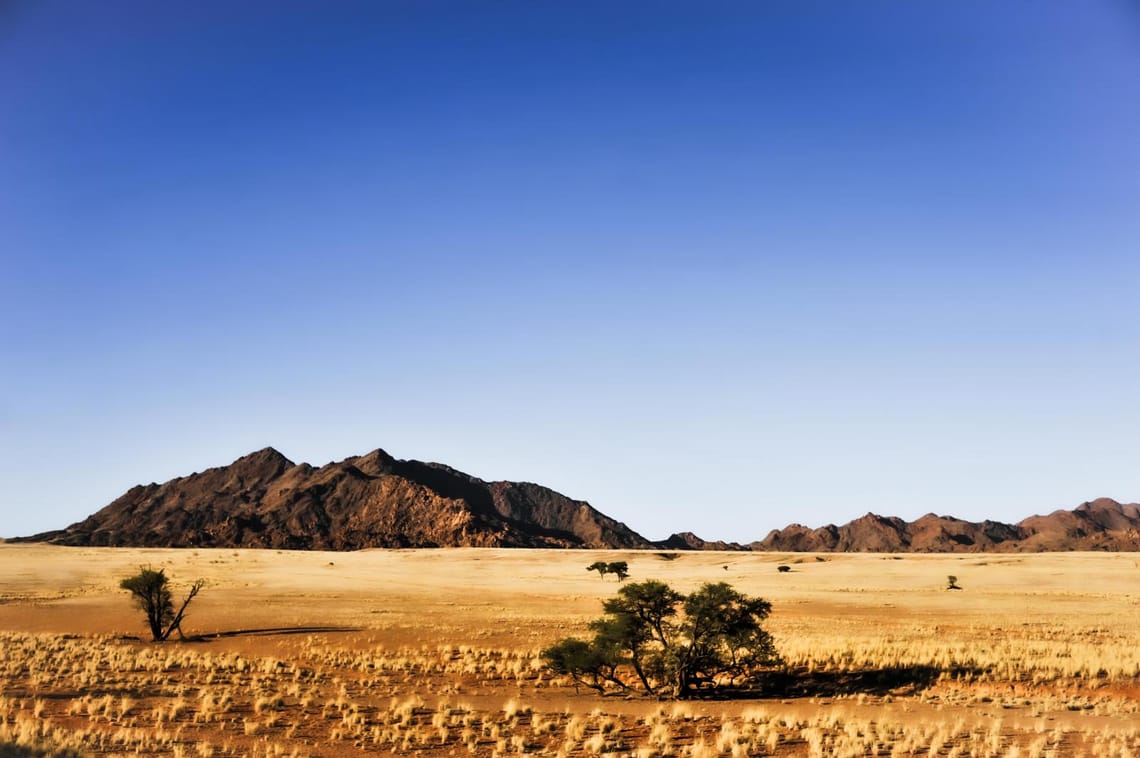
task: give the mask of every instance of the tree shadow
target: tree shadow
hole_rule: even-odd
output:
[[[850,696],[861,694],[878,696],[914,694],[933,685],[944,674],[954,676],[983,673],[982,669],[962,667],[948,669],[918,665],[875,668],[841,672],[809,671],[805,668],[780,670],[767,673],[759,686],[739,688],[724,687],[703,692],[693,699],[724,700],[768,698],[800,698]]]
[[[774,697],[811,697],[867,694],[881,696],[889,694],[913,694],[929,687],[945,674],[956,676],[968,673],[979,674],[982,670],[963,667],[948,669],[925,665],[893,666],[839,672],[811,671],[803,669],[774,672],[766,677],[761,688],[762,695]]]
[[[70,750],[59,750],[48,748],[38,748],[6,743],[2,743],[0,747],[0,758],[80,758],[80,754]]]
[[[278,627],[230,630],[204,634],[187,635],[184,641],[191,642],[204,642],[217,639],[239,637],[274,636],[325,633],[344,633],[361,631],[364,627],[350,626],[299,626],[295,627]]]

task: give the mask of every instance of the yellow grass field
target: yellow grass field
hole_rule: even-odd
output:
[[[1140,557],[1133,554],[823,555],[454,549],[335,553],[238,550],[92,549],[0,544],[0,746],[0,755],[340,756],[361,753],[409,755],[722,756],[1140,756]],[[632,581],[656,577],[686,592],[707,581],[723,581],[774,603],[769,628],[788,664],[761,699],[664,702],[639,697],[601,696],[544,671],[537,652],[560,637],[581,633],[619,585],[584,569],[595,560],[628,560]],[[207,585],[191,607],[183,629],[203,639],[148,643],[142,618],[118,583],[142,565],[165,568],[178,592],[200,577]],[[947,575],[957,575],[962,591],[947,591]]]

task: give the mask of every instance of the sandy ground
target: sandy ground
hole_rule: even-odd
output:
[[[1140,671],[1140,567],[1134,554],[958,555],[820,555],[456,549],[367,551],[344,553],[239,550],[94,549],[0,544],[0,633],[6,634],[5,721],[11,734],[39,702],[40,742],[63,741],[67,732],[79,732],[85,753],[339,755],[360,752],[466,754],[521,752],[577,754],[733,754],[732,741],[712,742],[730,720],[763,711],[767,732],[734,754],[840,755],[845,731],[870,733],[849,755],[890,754],[908,739],[916,754],[958,755],[1124,755],[1139,749],[1136,676]],[[595,560],[627,560],[632,581],[655,577],[685,592],[706,581],[724,581],[774,604],[769,628],[807,685],[766,698],[685,704],[669,726],[675,739],[666,749],[649,740],[658,701],[583,693],[538,671],[537,650],[562,636],[581,633],[619,585],[584,569]],[[157,714],[172,697],[202,697],[207,685],[167,661],[161,677],[133,689],[133,716],[91,715],[90,701],[111,691],[96,679],[31,672],[18,660],[50,645],[126,647],[121,659],[155,647],[195,657],[243,656],[253,671],[268,659],[312,667],[310,711],[297,673],[276,718],[255,704],[266,678],[231,671],[234,706],[212,721],[187,714],[147,721],[146,708]],[[199,577],[207,583],[183,625],[188,634],[210,636],[206,641],[158,645],[121,638],[146,636],[142,620],[117,582],[143,565],[165,568],[178,591]],[[460,723],[436,747],[381,731],[398,729],[386,711],[407,696],[424,700],[411,722],[428,731],[447,698],[482,716],[479,736],[462,738]],[[92,736],[127,729],[177,732],[180,738],[142,748],[143,736],[117,746]],[[603,723],[589,722],[576,742],[570,720],[578,713],[619,718],[621,739],[609,742]],[[513,723],[515,738],[485,726],[514,699],[532,712]],[[402,663],[380,678],[348,658],[371,654]],[[447,648],[453,671],[432,671],[408,657],[409,650],[428,658]],[[483,656],[518,657],[513,673],[476,671]],[[935,673],[919,681],[874,674],[920,664]],[[318,701],[340,688],[339,721]],[[119,684],[142,677],[147,664],[135,662]],[[947,575],[956,575],[961,591],[946,590]]]

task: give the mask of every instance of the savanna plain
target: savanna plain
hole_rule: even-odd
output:
[[[0,755],[344,756],[361,753],[434,756],[560,755],[565,756],[1132,756],[1140,753],[1140,555],[1120,553],[917,555],[574,551],[468,549],[384,550],[338,553],[241,550],[70,548],[0,543]],[[720,580],[773,604],[766,623],[784,660],[746,697],[669,701],[619,693],[602,696],[546,669],[539,651],[567,635],[583,635],[620,584],[584,568],[595,561],[627,561],[631,580],[660,579],[683,593]],[[164,569],[177,599],[196,578],[206,581],[183,623],[187,639],[150,643],[142,615],[118,583],[144,566]],[[946,589],[952,574],[961,590]]]

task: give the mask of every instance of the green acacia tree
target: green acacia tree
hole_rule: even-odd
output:
[[[599,577],[604,579],[605,575],[610,571],[610,564],[603,561],[597,561],[586,567],[586,571],[598,571]]]
[[[629,575],[628,562],[624,561],[615,561],[607,564],[607,572],[614,574],[617,578],[619,583],[624,581]]]
[[[603,692],[609,686],[625,689],[629,689],[617,672],[618,652],[599,647],[595,641],[588,642],[578,638],[566,638],[546,649],[543,654],[551,667],[561,672],[570,674],[574,680],[576,685],[580,684]]]
[[[628,562],[624,561],[607,562],[601,561],[597,561],[586,567],[586,571],[597,571],[602,580],[608,574],[614,574],[617,578],[619,583],[625,580],[629,575]]]
[[[767,600],[745,596],[723,582],[705,584],[687,596],[654,579],[623,586],[615,597],[603,601],[604,616],[589,624],[594,636],[590,641],[570,637],[542,651],[545,662],[554,672],[571,675],[576,682],[603,692],[641,688],[648,695],[686,698],[722,686],[746,686],[757,682],[763,671],[781,662],[772,638],[762,625],[772,609]]]
[[[178,610],[174,609],[173,598],[164,569],[155,570],[149,567],[141,567],[138,573],[121,581],[120,588],[130,591],[136,604],[144,612],[153,640],[157,642],[165,641],[175,629],[182,636],[181,625],[190,602],[197,596],[204,584],[200,579],[194,582]]]

